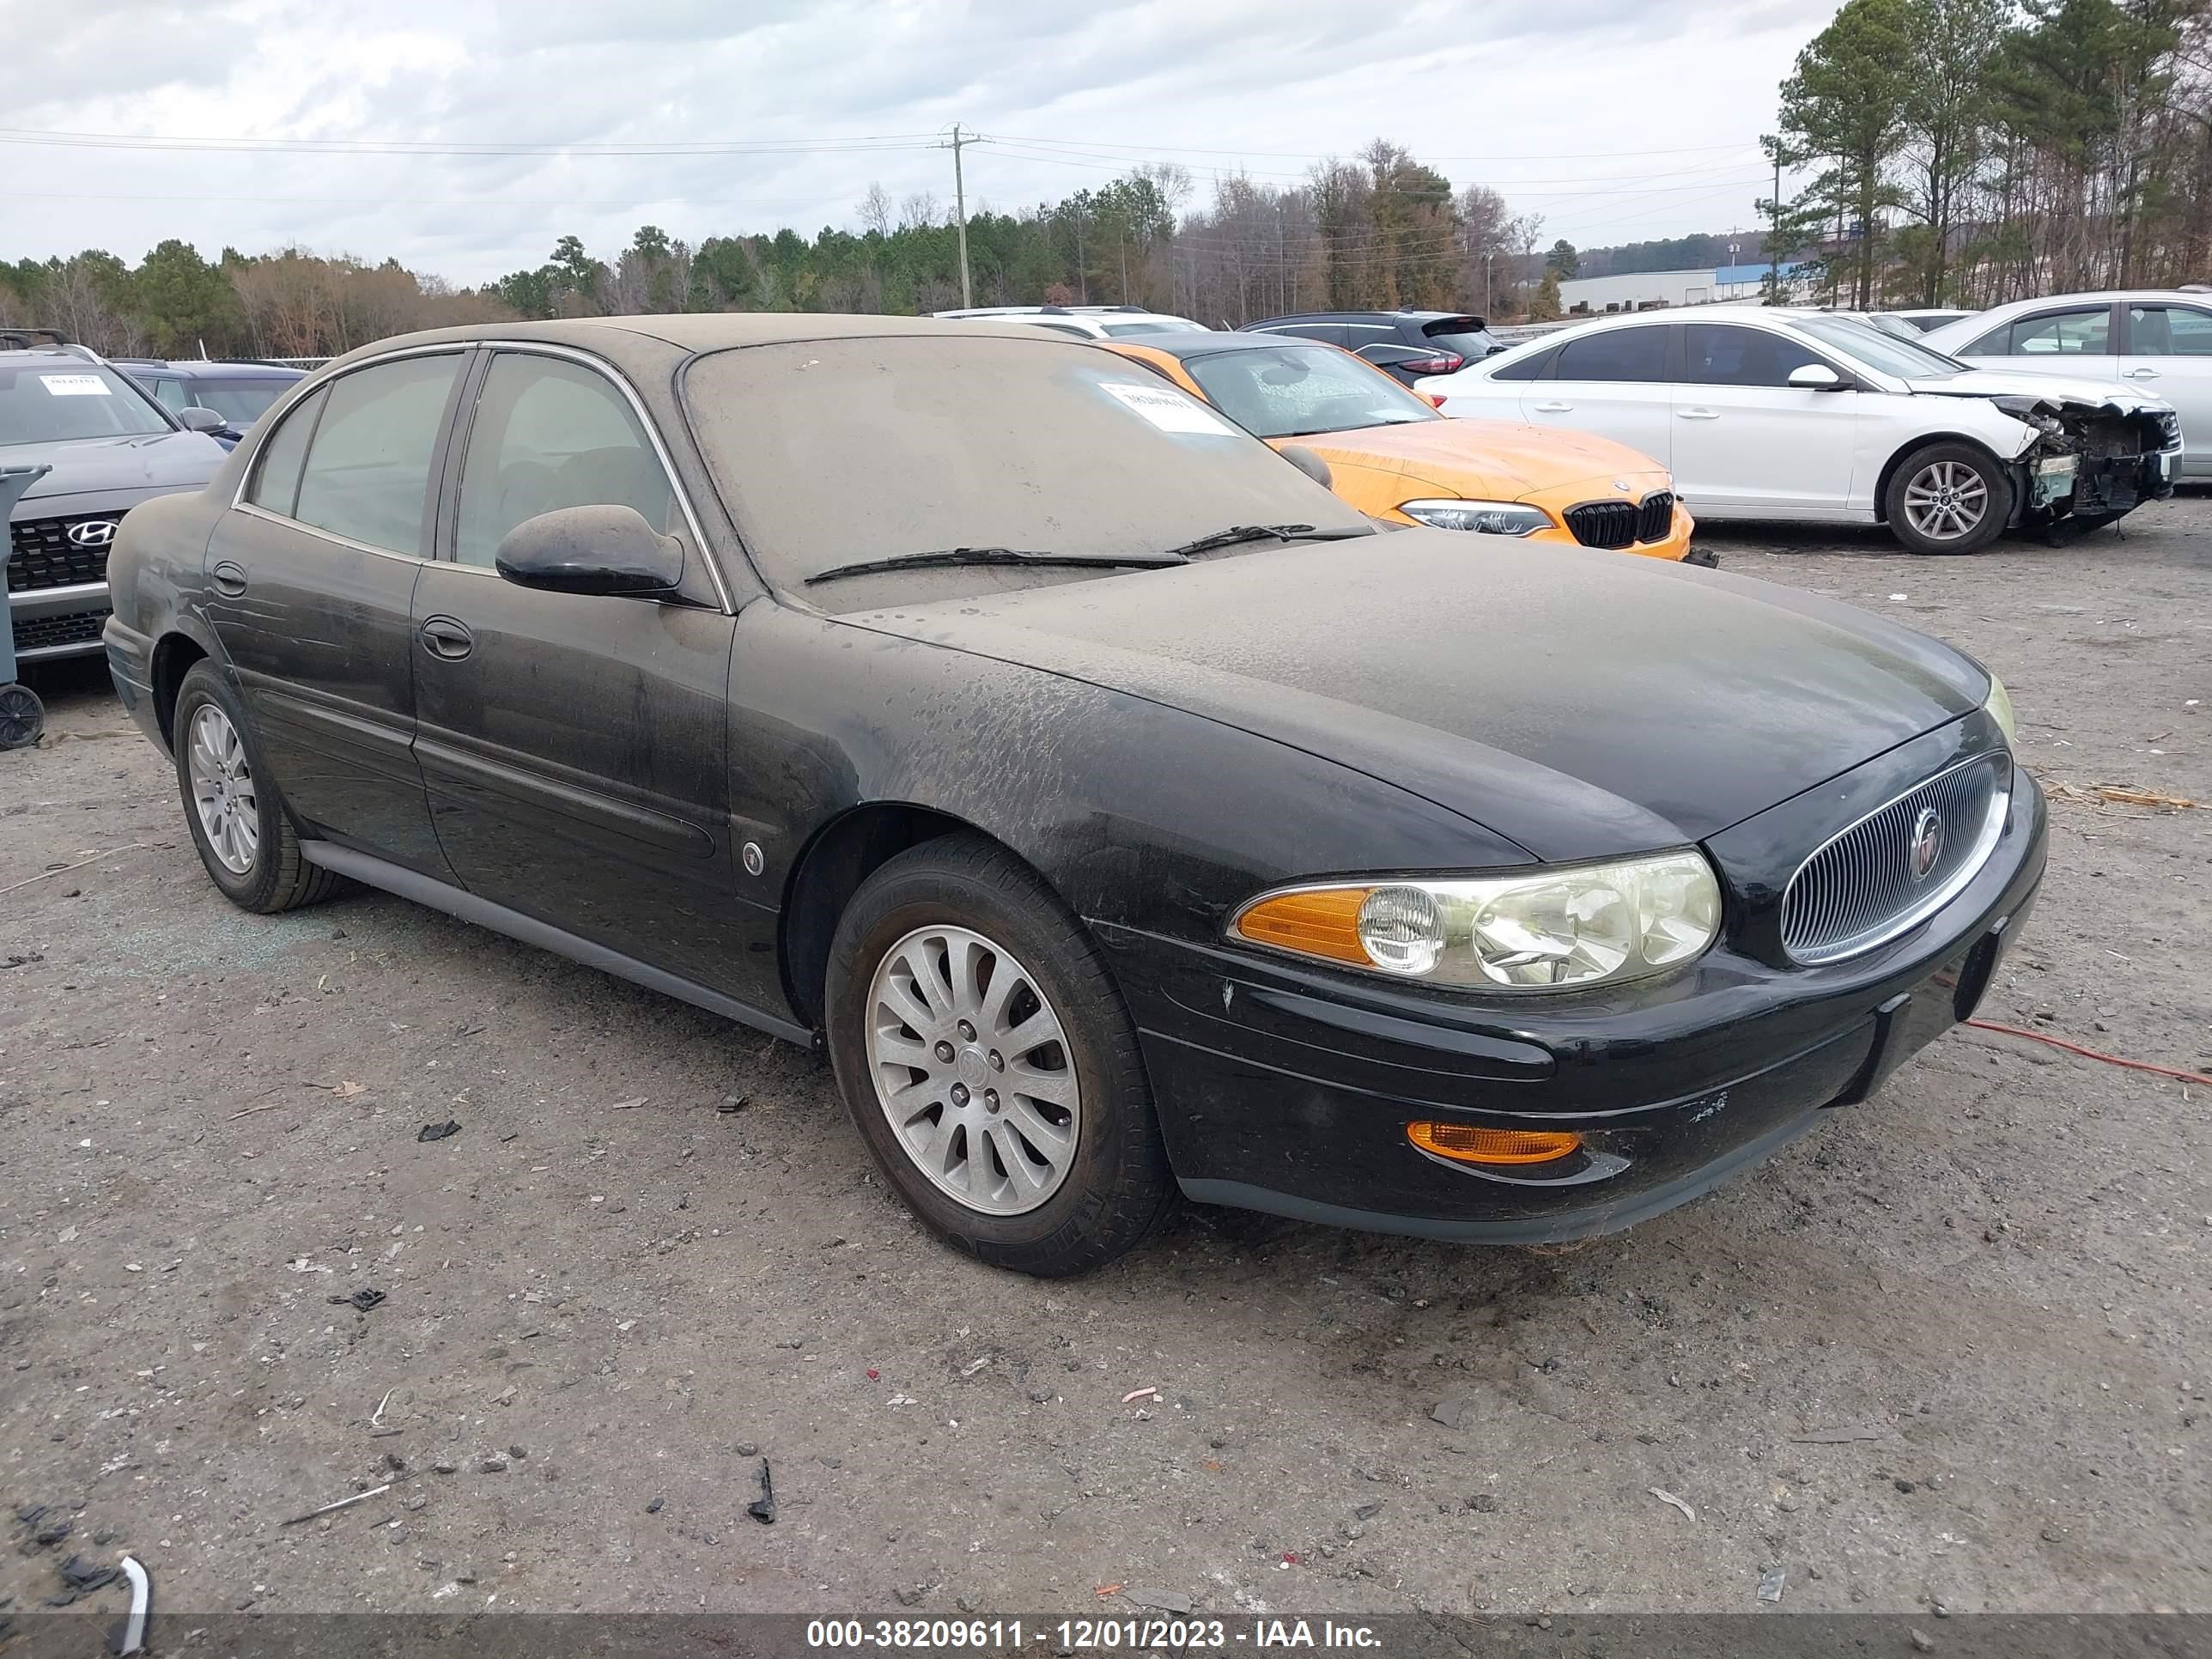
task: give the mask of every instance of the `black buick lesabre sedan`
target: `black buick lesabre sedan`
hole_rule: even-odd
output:
[[[301,383],[206,489],[134,510],[111,561],[110,659],[121,697],[174,759],[187,821],[214,884],[246,909],[274,912],[367,882],[827,1052],[860,1135],[916,1215],[984,1260],[1039,1274],[1082,1271],[1139,1242],[1176,1196],[1439,1238],[1547,1242],[1617,1229],[1694,1196],[1876,1089],[1901,1060],[1971,1011],[2024,920],[2045,864],[2043,802],[2013,757],[2002,687],[1958,652],[1848,607],[1730,575],[1508,538],[1377,526],[1293,464],[1119,356],[1042,331],[865,318],[695,314],[419,334],[364,349]]]

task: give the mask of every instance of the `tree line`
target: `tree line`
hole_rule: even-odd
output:
[[[106,250],[0,264],[0,326],[49,325],[112,356],[309,357],[336,354],[396,332],[461,323],[668,311],[763,310],[921,313],[961,304],[957,232],[945,204],[927,193],[896,201],[871,185],[851,228],[708,236],[695,245],[647,224],[620,250],[596,253],[574,234],[560,235],[545,263],[470,289],[399,265],[293,248],[252,256],[227,246],[212,260],[180,239],[161,241],[135,267]],[[1183,168],[1156,165],[1018,212],[980,210],[968,220],[967,240],[975,304],[1127,304],[1178,313],[1218,325],[1306,309],[1405,306],[1519,314],[1529,309],[1543,272],[1539,218],[1511,212],[1502,195],[1478,183],[1460,188],[1401,147],[1378,138],[1354,158],[1322,162],[1288,185],[1227,176],[1200,198]]]
[[[1802,52],[1781,88],[1778,130],[1765,143],[1782,166],[1812,175],[1794,198],[1761,204],[1772,219],[1771,250],[1818,246],[1828,287],[1841,304],[1990,305],[2042,293],[2179,283],[2204,279],[2212,263],[2212,0],[1849,0]]]

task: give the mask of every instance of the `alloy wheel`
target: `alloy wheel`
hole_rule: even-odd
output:
[[[1980,526],[1990,507],[1990,489],[1979,471],[1966,462],[1942,460],[1931,463],[1915,474],[1907,484],[1904,498],[1905,509],[1913,529],[1934,542],[1956,541],[1969,536]]]
[[[196,810],[208,844],[225,869],[240,877],[251,872],[258,848],[259,827],[256,787],[240,737],[224,711],[212,703],[202,705],[192,715],[187,741],[187,766]]]
[[[1074,1164],[1081,1129],[1081,1093],[1061,1020],[1030,970],[1005,947],[973,929],[942,924],[909,932],[886,952],[875,969],[867,996],[866,1059],[875,1096],[902,1151],[935,1187],[962,1205],[984,1214],[1012,1217],[1039,1207],[1064,1185]]]

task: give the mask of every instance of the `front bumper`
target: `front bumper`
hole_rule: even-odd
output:
[[[111,611],[109,586],[103,581],[23,590],[9,595],[9,618],[19,660],[27,662],[98,654],[103,651],[102,629]]]
[[[1865,1101],[1904,1060],[1972,1012],[2031,908],[2045,865],[2046,810],[2032,778],[2019,771],[2005,836],[1975,880],[1942,911],[1907,935],[1864,956],[1818,969],[1782,969],[1721,944],[1684,977],[1642,989],[1482,1002],[1233,949],[1100,927],[1135,1015],[1171,1158],[1184,1191],[1194,1199],[1380,1231],[1509,1243],[1553,1242],[1613,1231],[1695,1197],[1812,1127],[1826,1110]],[[1419,1119],[1499,1128],[1574,1129],[1585,1149],[1554,1164],[1500,1170],[1447,1162],[1410,1145],[1405,1126]]]

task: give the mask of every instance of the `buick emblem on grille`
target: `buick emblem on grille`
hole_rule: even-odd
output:
[[[1909,848],[1911,876],[1915,884],[1926,880],[1939,862],[1944,845],[1945,833],[1943,820],[1933,808],[1924,808],[1917,817]]]
[[[67,539],[75,546],[86,549],[105,548],[112,544],[118,526],[115,520],[88,520],[70,526],[66,532]]]

